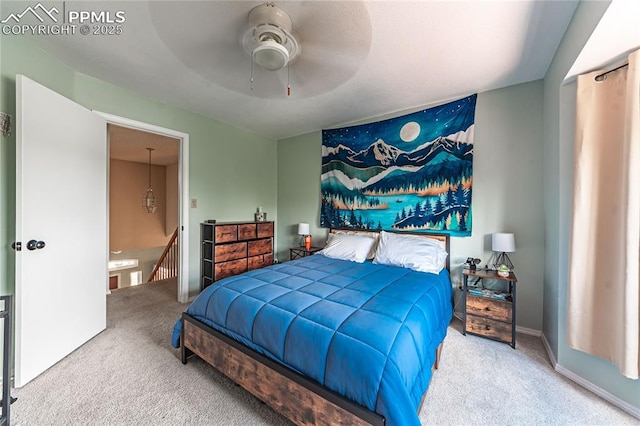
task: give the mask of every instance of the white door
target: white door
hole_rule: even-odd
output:
[[[15,291],[16,320],[15,355],[15,387],[21,387],[106,328],[107,248],[107,152],[105,119],[85,108],[23,76],[16,76],[17,119],[16,132],[16,241],[21,242],[22,249],[16,252]]]

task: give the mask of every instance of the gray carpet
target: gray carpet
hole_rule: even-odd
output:
[[[177,304],[175,281],[121,289],[108,296],[108,326],[106,330],[24,387],[13,391],[18,400],[12,407],[12,423],[18,425],[71,424],[202,425],[286,425],[287,421],[200,360],[190,360],[186,366],[180,363],[178,350],[172,348],[169,341],[174,322],[187,305]],[[433,379],[420,415],[423,424],[581,424],[640,424],[637,420],[554,372],[548,362],[540,339],[518,334],[518,349],[477,337],[460,335],[460,323],[455,319],[449,329],[440,366]]]
[[[450,326],[444,344],[441,364],[432,379],[420,417],[423,424],[452,425],[640,425],[640,421],[554,371],[549,361],[541,339],[530,335],[517,334],[517,350],[512,349],[509,345],[488,340],[480,337],[461,334],[461,321],[454,319]]]

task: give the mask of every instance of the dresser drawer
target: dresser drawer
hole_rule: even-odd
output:
[[[257,235],[256,228],[256,224],[251,223],[253,224],[244,224],[238,225],[238,239],[240,240],[244,240],[255,239]]]
[[[247,242],[240,242],[238,243],[234,243],[219,245],[215,245],[215,262],[218,263],[242,258],[247,256]]]
[[[248,256],[254,256],[264,254],[272,253],[273,249],[272,238],[259,239],[261,240],[250,241],[248,244]]]
[[[466,313],[469,314],[485,317],[496,320],[511,322],[512,316],[512,305],[510,302],[484,297],[480,297],[471,295],[467,295],[466,304]]]
[[[247,258],[242,259],[229,261],[215,264],[215,279],[216,281],[224,278],[242,273],[247,271]]]
[[[266,223],[261,223],[257,224],[257,237],[260,238],[273,237],[274,235],[274,223],[272,222],[268,222]]]
[[[504,322],[482,317],[478,317],[474,315],[467,315],[466,320],[466,332],[473,333],[511,343],[512,337],[512,324]]]
[[[238,229],[237,225],[221,225],[215,227],[215,243],[232,242],[237,241],[238,237]]]
[[[248,258],[248,270],[252,270],[262,268],[273,264],[273,254],[265,254],[263,255],[254,256]]]

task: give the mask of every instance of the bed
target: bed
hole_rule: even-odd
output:
[[[452,292],[448,268],[448,237],[431,235],[409,236],[384,233],[370,246],[357,246],[358,259],[349,259],[356,239],[369,238],[358,235],[332,233],[326,248],[318,254],[229,277],[210,285],[195,299],[175,325],[172,341],[173,347],[180,347],[182,363],[194,353],[296,424],[420,424],[418,414],[452,316]],[[427,243],[429,255],[421,256],[422,251],[404,246],[392,246],[386,242],[399,239],[423,246]],[[431,272],[425,272],[422,264],[425,257],[430,257],[427,267]],[[344,243],[332,246],[338,240]]]

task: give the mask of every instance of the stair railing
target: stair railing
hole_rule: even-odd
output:
[[[179,252],[178,239],[178,227],[176,229],[151,273],[147,282],[151,282],[176,277],[178,274]]]

